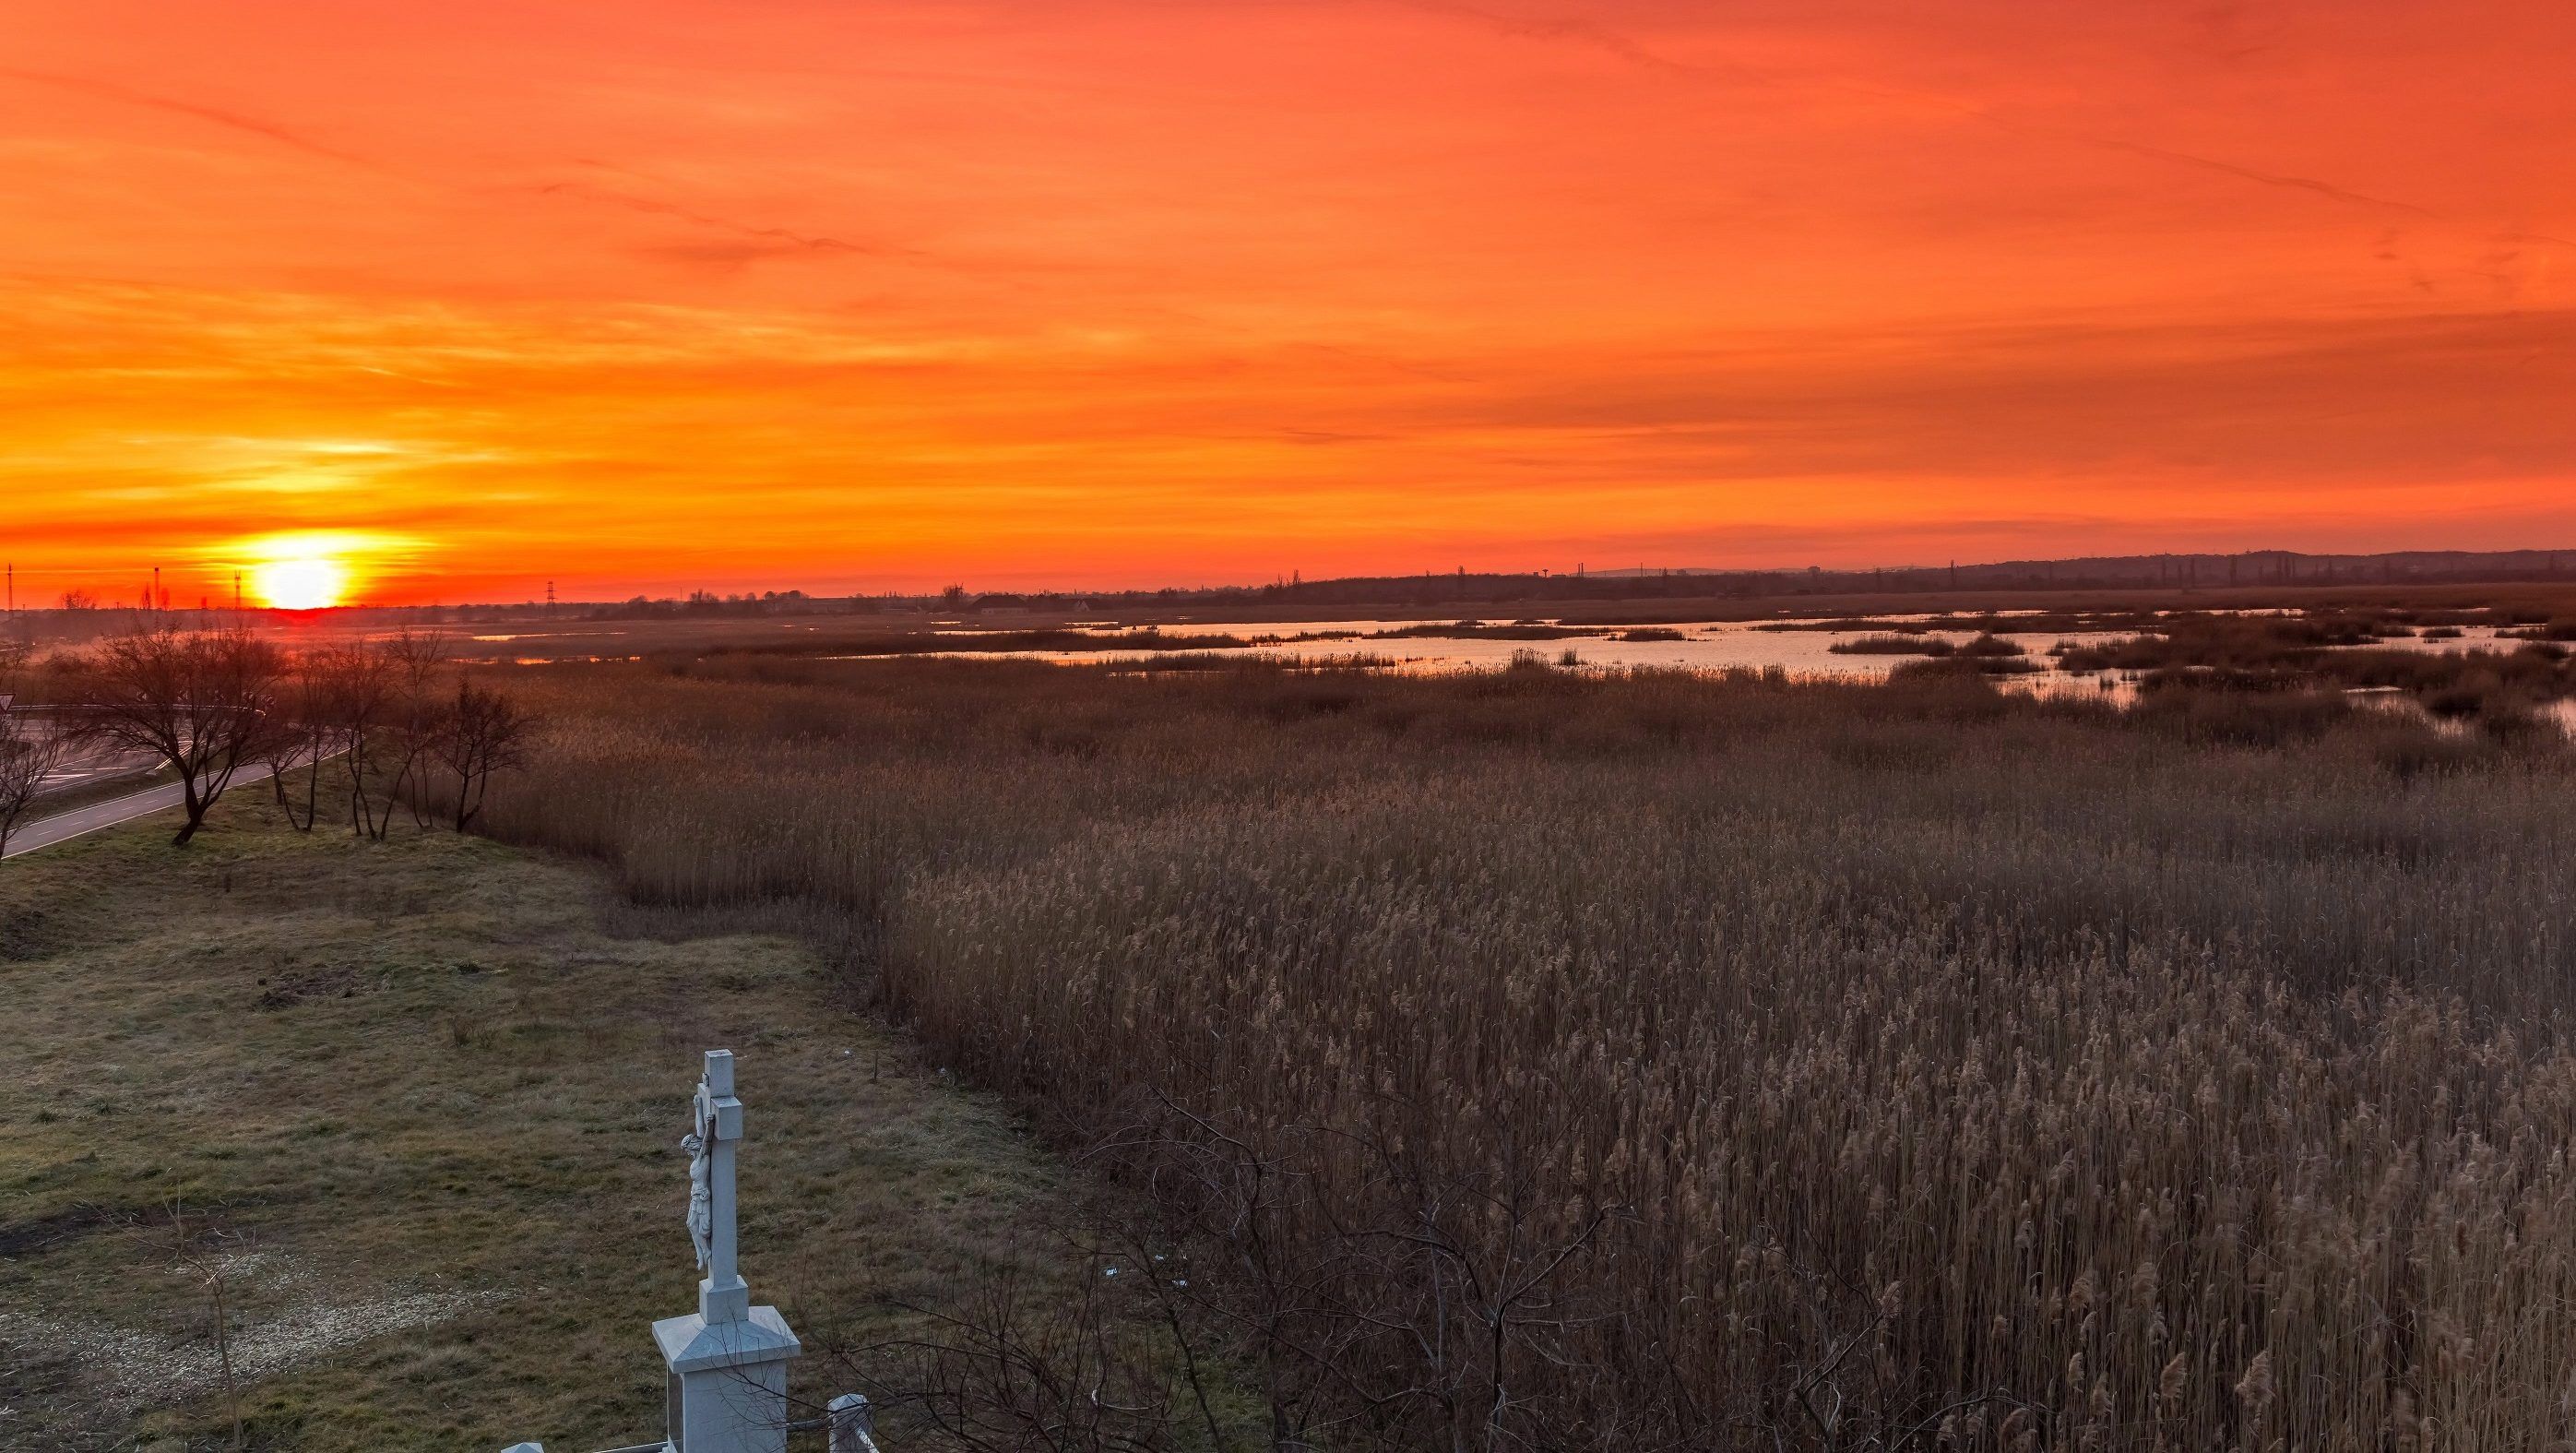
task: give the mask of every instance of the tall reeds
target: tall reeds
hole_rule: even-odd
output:
[[[492,830],[600,855],[647,899],[837,926],[855,969],[948,1060],[1019,1094],[1136,1187],[1202,1255],[1204,1291],[1281,1436],[1342,1446],[2254,1449],[2541,1448],[2576,1433],[2576,1061],[2563,1032],[2576,1003],[2576,785],[2558,748],[2445,737],[2423,722],[2311,703],[2279,729],[2230,734],[2187,712],[2007,698],[1971,678],[1871,687],[1641,673],[1513,672],[1430,680],[1254,668],[1157,676],[1040,667],[727,660],[672,673],[629,667],[537,673],[527,694],[558,728],[537,770],[494,788]]]

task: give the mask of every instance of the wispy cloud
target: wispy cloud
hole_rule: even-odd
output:
[[[1819,70],[1679,60],[1610,27],[1590,19],[1514,17],[1444,0],[1405,0],[1417,10],[1469,20],[1506,35],[1539,41],[1568,43],[1604,53],[1644,69],[1694,81],[1746,86],[1835,91],[1871,98],[1932,105],[1963,118],[2019,136],[2124,153],[2163,163],[2232,177],[2252,184],[2302,192],[2352,206],[2431,218],[2441,214],[2411,202],[2382,197],[2314,178],[2289,174],[2158,145],[2054,127],[2007,115],[1997,107],[1916,86],[1902,86]]]
[[[757,256],[799,251],[887,258],[919,256],[914,250],[880,243],[855,241],[835,236],[805,232],[787,227],[746,223],[715,215],[685,205],[582,182],[564,181],[541,184],[534,189],[543,195],[564,197],[618,207],[645,214],[669,217],[766,245],[766,251],[748,252],[738,247],[708,256],[704,260],[739,262]]]
[[[373,159],[318,141],[278,123],[233,110],[136,90],[109,81],[11,68],[0,68],[1,77],[178,115],[251,136],[316,157],[387,174],[392,170]]]

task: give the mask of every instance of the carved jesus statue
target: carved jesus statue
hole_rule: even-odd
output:
[[[712,1206],[710,1182],[710,1146],[704,1133],[692,1133],[683,1137],[681,1145],[691,1156],[689,1169],[690,1185],[686,1222],[695,1249],[698,1268],[703,1269],[708,1265],[712,1249]]]

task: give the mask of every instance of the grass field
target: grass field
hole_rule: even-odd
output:
[[[492,1450],[527,1437],[576,1451],[660,1435],[660,1375],[647,1324],[695,1308],[678,1140],[702,1048],[737,1051],[753,1137],[744,1159],[744,1261],[757,1297],[779,1303],[811,1347],[857,1348],[906,1323],[887,1301],[934,1301],[997,1267],[1048,1278],[1064,1184],[1009,1116],[850,1013],[805,947],[774,935],[680,937],[622,907],[594,871],[477,839],[406,831],[382,846],[285,831],[259,793],[242,792],[190,850],[173,851],[159,822],[136,823],[0,866],[0,987],[9,1021],[0,1121],[0,1447],[29,1452],[227,1447],[231,1431],[208,1273],[221,1272],[250,1448]],[[799,1397],[859,1389],[869,1366],[816,1351],[793,1382]]]

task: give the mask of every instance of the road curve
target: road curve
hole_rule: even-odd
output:
[[[180,807],[184,798],[179,784],[170,783],[22,824],[10,837],[3,856],[11,858],[116,825]],[[271,774],[263,764],[239,768],[227,791],[263,781]]]

